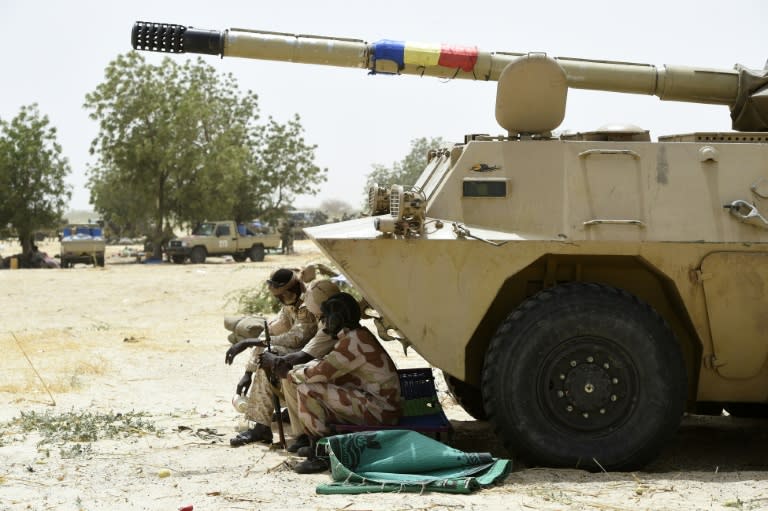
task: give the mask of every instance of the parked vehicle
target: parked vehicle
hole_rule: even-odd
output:
[[[414,187],[376,185],[370,192],[371,217],[304,229],[381,316],[379,334],[386,339],[394,328],[431,364],[443,370],[459,402],[475,417],[490,420],[496,433],[514,453],[534,464],[628,471],[652,460],[677,429],[683,412],[726,409],[734,415],[761,415],[768,411],[768,133],[768,73],[740,67],[718,70],[551,57],[538,53],[489,52],[449,45],[411,45],[391,39],[370,43],[361,40],[232,29],[221,32],[171,25],[136,23],[133,48],[171,52],[188,52],[362,68],[369,72],[497,81],[496,116],[502,135],[467,135],[462,143],[430,151],[428,164]],[[653,142],[648,131],[631,125],[606,126],[582,133],[556,134],[564,117],[568,87],[654,95],[662,99],[729,106],[735,132],[699,132],[661,136]]]
[[[105,264],[105,255],[106,241],[103,235],[102,228],[96,224],[72,224],[63,229],[62,234],[60,252],[60,264],[62,268],[67,268],[71,267],[76,263],[81,263],[90,264],[103,267]]]
[[[172,239],[166,248],[166,252],[171,261],[178,264],[183,263],[187,260],[195,264],[203,264],[208,256],[218,256],[231,255],[235,261],[241,262],[249,258],[253,261],[263,261],[267,250],[280,248],[280,238],[279,234],[258,233],[246,225],[241,224],[237,225],[234,221],[208,221],[202,223],[195,228],[190,236],[180,237]]]

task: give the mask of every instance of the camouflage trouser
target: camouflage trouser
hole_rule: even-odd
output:
[[[247,420],[269,426],[272,421],[272,416],[274,409],[272,398],[272,392],[277,389],[280,396],[280,388],[276,389],[270,383],[265,371],[261,370],[256,370],[252,376],[252,383],[247,398],[248,398],[246,408],[244,415]]]
[[[297,385],[289,378],[281,379],[281,385],[283,392],[283,403],[288,411],[290,419],[292,433],[295,437],[305,433],[298,412]]]
[[[381,419],[383,410],[380,403],[376,399],[371,399],[371,395],[359,389],[338,386],[331,383],[303,383],[296,386],[296,398],[298,402],[298,418],[306,434],[315,437],[322,437],[332,433],[327,424],[338,423],[347,423],[361,425],[366,424],[373,425],[386,423]]]

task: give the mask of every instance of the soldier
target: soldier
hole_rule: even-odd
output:
[[[282,356],[267,352],[262,352],[259,357],[260,366],[267,371],[272,372],[284,378],[290,369],[297,365],[321,358],[328,354],[333,348],[337,340],[324,331],[325,326],[321,311],[320,304],[340,292],[339,287],[333,282],[326,279],[314,280],[308,284],[305,296],[305,305],[318,320],[318,330],[316,334],[300,351],[293,352]],[[296,438],[292,444],[287,447],[288,452],[296,452],[303,447],[310,447],[309,437],[305,434],[298,418],[296,393],[294,385],[292,392],[284,393],[284,402],[287,408],[293,433]],[[290,384],[283,380],[284,385]],[[312,279],[315,273],[311,273]]]
[[[280,221],[278,228],[278,231],[281,236],[281,253],[288,255],[294,253],[294,241],[295,235],[294,231],[295,227],[295,223],[289,219],[285,219]]]
[[[247,395],[245,418],[255,423],[253,427],[230,439],[230,445],[236,447],[257,441],[272,443],[272,431],[270,425],[274,408],[271,400],[273,389],[265,372],[259,370],[259,356],[266,347],[264,340],[256,338],[264,328],[257,324],[262,321],[255,318],[244,318],[236,322],[235,331],[244,323],[240,331],[255,335],[238,341],[226,351],[225,363],[231,365],[237,355],[248,348],[254,348],[243,376],[235,387],[237,395]],[[268,324],[272,347],[277,354],[283,355],[300,350],[317,333],[317,320],[303,302],[304,284],[300,279],[298,272],[284,268],[274,271],[266,283],[272,295],[283,304],[277,318]]]
[[[323,358],[292,370],[287,380],[295,384],[296,396],[298,403],[298,418],[309,439],[313,447],[318,439],[330,433],[329,423],[340,422],[371,425],[393,425],[398,421],[400,414],[400,387],[396,366],[388,354],[371,332],[359,324],[361,316],[359,303],[348,293],[338,293],[321,304],[321,310],[326,323],[325,332],[338,340],[332,351]],[[299,474],[320,472],[328,469],[327,459],[316,456],[313,448],[309,448],[310,456],[293,469]],[[287,383],[283,391],[287,394],[293,392],[294,385]]]

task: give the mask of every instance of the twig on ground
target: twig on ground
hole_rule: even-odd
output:
[[[35,367],[25,351],[22,346],[18,339],[12,331],[11,335],[14,339],[17,345],[38,378],[41,382],[44,388],[50,397],[52,402],[52,406],[56,406],[56,402],[48,387],[40,374]]]

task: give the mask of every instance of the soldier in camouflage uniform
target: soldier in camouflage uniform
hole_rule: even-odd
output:
[[[299,419],[312,444],[318,439],[330,433],[329,423],[340,422],[371,425],[395,425],[400,417],[400,387],[396,366],[388,354],[371,332],[359,324],[361,315],[359,305],[353,297],[346,293],[338,293],[321,304],[327,332],[338,339],[334,349],[322,359],[294,369],[288,374],[290,382],[283,387],[286,394],[292,393],[295,387]],[[328,460],[314,456],[313,448],[310,457],[296,466],[295,471],[299,473],[312,473],[327,470]]]
[[[321,303],[340,292],[339,287],[329,279],[320,279],[309,282],[305,295],[305,306],[318,318],[318,330],[315,336],[299,351],[283,355],[278,355],[266,352],[260,354],[259,363],[262,368],[278,375],[282,378],[286,378],[288,371],[295,366],[322,358],[330,352],[338,340],[325,332],[325,326],[320,307]],[[288,411],[293,434],[295,438],[294,442],[287,447],[288,451],[294,453],[310,445],[309,438],[305,433],[298,417],[298,404],[294,385],[293,390],[284,394],[284,403]],[[287,380],[283,380],[283,385],[293,385]]]
[[[267,282],[270,291],[283,305],[277,317],[268,325],[272,348],[275,353],[282,355],[301,350],[304,346],[317,332],[317,320],[303,302],[302,297],[305,288],[296,272],[284,268],[275,271]],[[265,351],[266,344],[262,339],[247,338],[239,341],[227,350],[224,363],[231,364],[239,353],[249,348],[255,348],[252,352],[243,376],[236,386],[237,395],[247,395],[247,402],[244,414],[246,419],[255,423],[253,427],[240,433],[230,440],[230,444],[234,447],[257,441],[271,443],[273,438],[270,425],[273,411],[272,394],[275,389],[270,383],[265,371],[260,371],[259,360],[260,354]],[[244,326],[242,331],[257,332],[252,323],[247,330]],[[246,318],[237,323],[245,321],[257,322],[256,318]]]

